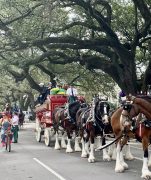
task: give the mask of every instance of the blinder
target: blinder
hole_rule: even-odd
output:
[[[123,106],[123,110],[127,110],[126,111],[130,112],[132,108],[132,104],[128,103],[125,103]]]

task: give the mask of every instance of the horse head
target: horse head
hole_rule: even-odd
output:
[[[103,100],[99,100],[96,102],[95,109],[95,116],[96,118],[101,120],[104,125],[110,124],[109,123],[109,114],[110,106],[108,102]]]
[[[123,104],[123,108],[120,118],[120,122],[122,129],[128,127],[130,127],[132,123],[132,117],[134,116],[131,115],[133,110],[133,105],[131,103],[127,103],[127,102]]]
[[[143,112],[143,110],[141,106],[137,104],[131,104],[131,102],[127,102],[123,105],[121,114],[120,118],[120,122],[122,129],[125,128],[130,128],[132,124],[135,119],[134,117],[138,116],[138,114]]]

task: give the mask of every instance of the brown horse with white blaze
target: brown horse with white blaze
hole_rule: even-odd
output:
[[[142,124],[136,127],[135,131],[133,132],[132,133],[131,128],[132,122],[134,117],[138,116],[140,113],[144,114],[147,119],[148,123],[150,119],[151,121],[151,104],[142,98],[130,97],[131,103],[126,104],[122,107],[116,110],[113,114],[111,118],[111,123],[113,131],[116,137],[116,138],[121,137],[117,142],[117,146],[116,151],[117,149],[116,161],[115,172],[122,172],[126,169],[128,169],[128,165],[124,161],[122,150],[122,147],[126,144],[129,139],[130,138],[139,137],[141,140],[144,153],[143,163],[142,170],[142,178],[151,178],[151,173],[148,168],[148,146],[150,142],[151,138],[151,129],[146,127]]]

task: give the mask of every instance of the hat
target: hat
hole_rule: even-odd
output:
[[[44,86],[44,83],[39,83],[39,86]]]
[[[50,85],[53,83],[49,82],[47,83]]]

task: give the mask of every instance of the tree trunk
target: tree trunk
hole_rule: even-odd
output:
[[[134,57],[131,56],[130,55],[128,59],[126,55],[122,60],[120,59],[121,62],[127,62],[125,63],[119,63],[118,65],[117,60],[113,65],[112,63],[112,67],[105,72],[108,73],[118,85],[121,89],[122,90],[127,94],[131,94],[135,95],[137,92],[137,79],[135,65]]]

